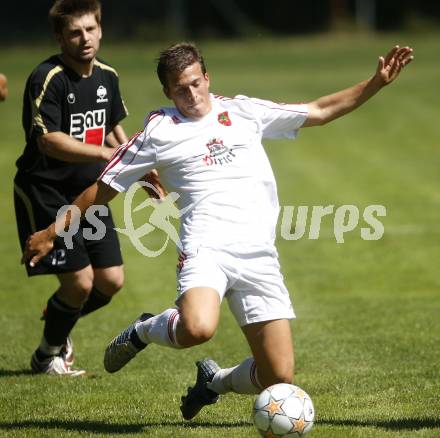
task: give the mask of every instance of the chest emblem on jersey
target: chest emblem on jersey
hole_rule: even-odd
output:
[[[101,103],[108,102],[107,93],[107,89],[102,85],[100,85],[97,90],[97,99],[96,101],[97,103]]]
[[[70,105],[71,104],[75,103],[76,100],[75,95],[74,93],[69,93],[67,96],[67,101]]]
[[[206,146],[210,152],[204,156],[203,159],[204,164],[208,166],[215,165],[224,165],[230,163],[236,156],[231,149],[224,145],[222,139],[215,138],[206,144]]]
[[[227,111],[218,114],[218,122],[223,125],[226,126],[231,126],[232,123]]]
[[[71,114],[70,129],[70,136],[74,137],[82,142],[102,146],[105,138],[106,114],[105,109],[88,111],[85,114],[81,113]]]

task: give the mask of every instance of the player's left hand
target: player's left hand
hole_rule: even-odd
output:
[[[381,56],[380,55],[377,67],[375,77],[380,80],[382,86],[388,85],[397,78],[402,69],[408,65],[413,59],[413,49],[407,46],[403,48],[397,45],[391,49],[385,57]]]
[[[28,237],[22,257],[21,264],[29,262],[29,266],[33,267],[46,255],[53,249],[53,241],[48,235],[48,230],[43,230],[35,233]]]

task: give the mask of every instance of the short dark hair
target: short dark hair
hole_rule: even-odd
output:
[[[201,65],[202,73],[205,74],[206,70],[205,62],[201,53],[194,43],[183,42],[173,45],[161,52],[157,61],[157,75],[163,87],[167,87],[167,82],[169,75],[182,73],[181,72],[191,65],[198,62]]]
[[[101,4],[99,0],[56,0],[49,12],[49,20],[52,25],[54,32],[58,34],[61,33],[64,28],[73,16],[74,17],[90,13],[94,14],[97,22],[99,25],[101,22]]]

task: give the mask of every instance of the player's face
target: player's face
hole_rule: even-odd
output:
[[[64,56],[66,56],[76,62],[83,64],[90,63],[94,59],[99,48],[100,42],[102,35],[101,27],[97,22],[94,14],[92,13],[87,14],[72,18],[57,37],[59,43]]]
[[[168,98],[172,99],[176,107],[180,112],[184,116],[191,119],[198,119],[203,117],[211,111],[211,104],[209,92],[210,81],[207,73],[203,74],[200,63],[196,62],[188,67],[179,74],[168,76],[168,85],[163,89]]]

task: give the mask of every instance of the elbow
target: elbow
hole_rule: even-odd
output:
[[[314,117],[316,116],[311,117],[309,116],[307,120],[304,124],[303,127],[309,127],[322,126],[328,123],[330,120],[327,119],[323,117]]]
[[[313,102],[308,104],[309,111],[306,123],[305,122],[304,127],[321,126],[325,125],[331,120],[329,112],[323,107],[315,102]]]
[[[47,155],[50,155],[51,147],[50,141],[47,139],[46,135],[42,135],[37,138],[37,142],[38,146],[40,152]]]
[[[327,124],[330,120],[323,117],[322,117],[318,119],[317,118],[315,125],[316,126],[322,126]]]
[[[59,137],[57,133],[49,133],[40,135],[37,139],[38,148],[41,153],[56,159],[64,159],[62,155],[60,155],[60,146],[62,143],[62,138]]]

